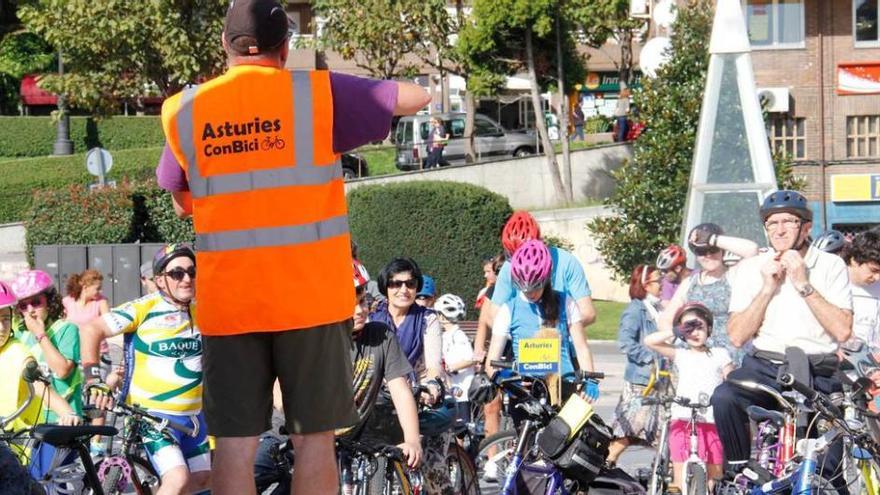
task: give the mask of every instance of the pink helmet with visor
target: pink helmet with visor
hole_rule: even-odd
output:
[[[551,256],[549,250],[541,240],[528,240],[517,249],[511,260],[511,274],[514,285],[519,289],[525,292],[537,289],[543,285],[549,278],[552,270]]]
[[[0,281],[0,309],[13,306],[17,303],[17,299],[11,287],[7,283]]]
[[[51,276],[47,273],[41,270],[28,270],[19,274],[12,283],[11,287],[17,299],[25,299],[40,293],[50,288],[54,287],[54,282]]]

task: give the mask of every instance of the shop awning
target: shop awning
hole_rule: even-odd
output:
[[[57,96],[41,89],[37,84],[39,76],[34,74],[24,76],[21,82],[20,89],[21,99],[24,105],[31,106],[51,105],[53,106],[57,104]]]

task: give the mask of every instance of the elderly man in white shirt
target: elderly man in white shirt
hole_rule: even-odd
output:
[[[755,381],[780,390],[776,379],[788,348],[797,347],[806,352],[815,389],[827,393],[841,390],[840,383],[832,376],[837,367],[836,351],[838,344],[850,338],[853,320],[851,290],[846,266],[840,257],[810,247],[808,238],[812,222],[812,214],[803,195],[795,191],[781,190],[770,194],[764,201],[760,210],[771,248],[757,256],[741,261],[732,282],[728,330],[732,344],[740,347],[751,341],[754,349],[745,357],[742,367],[729,374],[728,379]],[[725,382],[715,390],[711,402],[716,412],[716,421],[729,469],[738,471],[747,463],[750,453],[749,419],[745,409],[752,403],[768,409],[778,408],[773,399],[764,393],[748,391]],[[828,478],[837,465],[832,463],[835,451],[839,460],[840,448],[830,451],[828,457]]]

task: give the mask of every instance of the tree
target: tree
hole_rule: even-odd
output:
[[[418,71],[418,57],[412,54],[417,50],[424,30],[433,22],[445,15],[445,6],[437,10],[431,1],[415,0],[315,0],[312,5],[316,15],[325,19],[318,42],[320,47],[337,51],[345,60],[354,60],[357,66],[365,70],[374,77],[390,79],[415,75]]]
[[[225,57],[220,40],[228,0],[153,0],[146,2],[133,2],[125,0],[29,0],[19,8],[19,16],[26,27],[63,52],[65,75],[46,74],[39,85],[52,92],[65,95],[69,104],[100,114],[113,114],[121,101],[132,101],[138,106],[145,95],[167,96],[180,90],[184,85],[217,75],[223,70]]]
[[[658,70],[656,78],[642,78],[642,89],[634,92],[634,105],[639,108],[639,118],[646,126],[645,131],[634,144],[634,157],[612,173],[617,182],[617,189],[604,203],[615,215],[595,219],[586,226],[595,236],[599,250],[618,278],[625,281],[636,264],[653,262],[661,248],[678,240],[683,216],[709,58],[708,45],[713,17],[712,0],[689,0],[688,5],[680,10],[671,35],[671,59]],[[776,169],[777,179],[781,185],[794,183],[790,166],[781,163]]]
[[[459,41],[462,45],[461,49],[475,70],[475,74],[491,84],[502,76],[512,75],[523,70],[527,71],[531,87],[530,94],[538,131],[557,196],[567,203],[569,196],[557,165],[555,152],[549,137],[540,98],[540,90],[556,86],[557,42],[556,29],[560,31],[559,41],[562,51],[561,61],[564,66],[567,85],[583,80],[585,73],[583,61],[577,52],[572,34],[574,29],[559,0],[475,0],[472,9],[473,21],[462,30]]]
[[[572,22],[579,28],[578,41],[595,48],[601,48],[609,39],[614,38],[620,49],[620,61],[615,63],[619,71],[620,81],[630,84],[632,80],[633,57],[632,46],[634,37],[637,31],[645,26],[646,20],[630,17],[629,12],[630,0],[592,0],[588,2],[576,2],[569,6]]]
[[[0,35],[0,96],[0,114],[17,114],[20,97],[20,84],[23,76],[48,70],[55,65],[56,55],[50,46],[41,37],[26,31],[21,30],[4,35]]]

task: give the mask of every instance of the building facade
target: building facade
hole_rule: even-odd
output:
[[[806,193],[816,214],[815,230],[833,228],[846,232],[856,232],[880,223],[880,29],[877,0],[744,0],[744,11],[752,45],[752,59],[757,87],[769,114],[768,133],[772,149],[784,151],[794,159],[796,173],[807,178]]]

